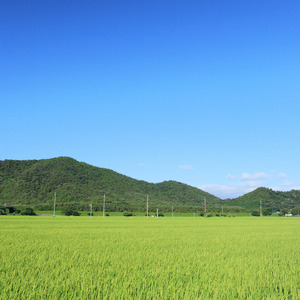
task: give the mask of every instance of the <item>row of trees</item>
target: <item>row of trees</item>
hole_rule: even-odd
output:
[[[287,214],[300,215],[300,207],[295,207],[291,209],[286,209],[286,208],[281,210],[280,213],[281,216],[285,216],[283,215]]]
[[[285,208],[280,210],[279,215],[280,216],[285,216],[286,214],[299,215],[300,215],[300,207],[294,207],[296,208],[289,209]],[[272,215],[272,210],[271,208],[267,208],[262,210],[262,215],[265,216]],[[253,211],[252,212],[252,216],[260,216],[260,210],[255,210]]]
[[[8,207],[0,207],[0,215],[14,214],[15,215],[36,215],[32,207],[24,206],[16,207],[10,206]],[[231,208],[227,207],[222,209],[214,208],[207,208],[206,213],[206,217],[218,216],[216,217],[229,215],[232,213],[243,213],[248,212],[238,207]],[[61,208],[62,212],[67,216],[79,216],[82,211],[88,212],[90,207],[83,207],[79,205],[69,204]],[[283,209],[279,212],[279,216],[283,216],[286,214],[300,215],[300,207],[296,207],[291,209]],[[185,211],[183,212],[195,213],[200,216],[204,216],[205,212],[203,208],[197,209],[194,208],[193,210]],[[266,208],[262,210],[262,216],[267,216],[272,215],[273,212],[271,208]],[[134,216],[134,210],[121,210],[124,216]],[[164,216],[164,213],[170,213],[172,210],[167,210],[159,209],[159,216]],[[252,216],[260,216],[260,210],[256,209],[251,212]],[[96,209],[93,206],[93,211],[100,211],[100,208]],[[113,211],[106,208],[106,215],[108,216],[107,211]],[[174,209],[174,213],[182,212]],[[157,210],[150,208],[149,211],[155,211]],[[149,213],[149,215],[156,215],[156,213]],[[53,207],[49,207],[50,209],[53,209]],[[104,207],[102,205],[101,209]]]
[[[1,207],[0,210],[0,215],[6,215],[10,214],[17,215],[36,215],[33,209],[34,208],[29,207],[25,207],[19,208],[11,206],[9,207]]]

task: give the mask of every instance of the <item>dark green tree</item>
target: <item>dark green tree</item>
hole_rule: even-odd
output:
[[[256,210],[252,211],[252,216],[260,216],[260,211],[259,210]]]
[[[292,214],[295,215],[300,215],[300,207],[294,207],[291,211]]]
[[[75,206],[71,205],[67,205],[69,206],[66,206],[64,210],[64,214],[67,216],[80,216],[80,215],[78,211]]]
[[[266,208],[268,209],[263,209],[263,215],[265,216],[272,215],[272,209],[270,208]]]
[[[285,208],[281,209],[281,210],[279,215],[282,216],[286,216],[284,215],[289,213],[289,210]]]

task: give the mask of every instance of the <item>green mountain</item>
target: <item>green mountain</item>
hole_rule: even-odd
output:
[[[170,211],[173,205],[176,211],[193,211],[202,207],[204,197],[206,198],[208,207],[215,207],[220,206],[222,200],[212,195],[194,187],[189,186],[185,184],[173,181],[167,181],[156,184],[133,179],[108,169],[100,168],[66,157],[58,157],[58,158],[38,160],[10,160],[0,161],[0,204],[15,205],[30,205],[43,209],[52,209],[54,196],[55,191],[57,195],[57,204],[59,208],[71,204],[75,204],[81,209],[88,209],[89,204],[92,203],[95,210],[102,210],[102,205],[104,192],[106,197],[106,207],[107,211],[112,211],[133,210],[144,211],[146,206],[146,198],[148,193],[150,210],[155,211],[157,206],[160,210]]]
[[[255,209],[259,209],[260,205],[260,199],[262,202],[262,208],[270,208],[274,211],[275,210],[279,210],[283,208],[291,208],[300,206],[300,190],[293,190],[285,192],[272,190],[272,189],[262,187],[255,190],[240,197],[233,199],[228,199],[224,202],[228,206],[239,206],[251,210]]]

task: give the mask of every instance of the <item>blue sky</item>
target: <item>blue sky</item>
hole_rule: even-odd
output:
[[[223,198],[239,196],[261,186],[281,190],[300,189],[300,175],[298,171],[300,155],[299,122],[300,100],[300,1],[91,1],[0,1],[0,93],[1,115],[0,121],[1,137],[0,159],[36,159],[69,156],[96,166],[108,168],[134,178],[154,182],[174,180],[195,186]]]

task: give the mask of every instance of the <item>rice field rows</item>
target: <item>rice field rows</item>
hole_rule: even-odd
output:
[[[170,218],[152,218],[138,217],[134,218],[116,217],[112,218],[88,217],[0,217],[0,299],[192,299],[300,299],[300,218]]]

